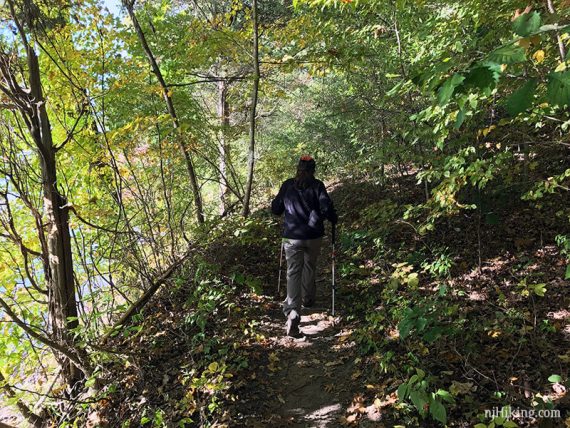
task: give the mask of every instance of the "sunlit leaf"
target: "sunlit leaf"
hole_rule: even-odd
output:
[[[545,57],[545,53],[544,50],[537,50],[533,55],[533,59],[539,64],[543,62]]]
[[[560,375],[552,374],[548,379],[549,382],[554,383],[558,383],[562,381],[562,377]]]
[[[455,90],[465,79],[465,77],[459,74],[454,74],[451,78],[447,79],[440,88],[438,92],[438,100],[440,105],[443,105],[449,102]]]

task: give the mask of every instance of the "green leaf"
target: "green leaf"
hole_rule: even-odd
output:
[[[538,283],[540,284],[534,284],[533,286],[533,290],[535,294],[541,297],[544,297],[546,290],[546,284],[542,283]]]
[[[511,116],[515,116],[525,111],[532,105],[535,91],[537,83],[537,79],[533,78],[528,81],[520,88],[516,91],[507,99],[505,107],[507,111]]]
[[[414,326],[415,323],[414,320],[408,318],[404,318],[398,325],[399,335],[401,339],[405,339],[407,337]]]
[[[526,60],[525,49],[517,45],[511,44],[499,48],[489,54],[488,59],[491,62],[502,64],[513,64],[523,62]]]
[[[430,343],[434,342],[437,339],[443,334],[445,333],[445,331],[442,327],[435,326],[435,327],[428,329],[422,336],[423,339]]]
[[[454,126],[455,129],[459,129],[463,123],[465,119],[465,111],[464,109],[460,109],[457,114]]]
[[[436,395],[440,396],[444,400],[448,402],[452,403],[455,401],[452,395],[447,391],[442,389],[438,389],[436,393]]]
[[[518,428],[518,426],[515,422],[508,420],[510,421],[506,421],[503,426],[506,428]]]
[[[397,392],[398,397],[402,402],[407,397],[408,389],[408,385],[407,383],[403,383],[398,387]]]
[[[435,419],[445,425],[447,420],[447,417],[446,410],[442,403],[436,400],[433,400],[430,406],[430,413],[433,417]]]
[[[410,399],[420,414],[425,414],[424,406],[428,403],[428,401],[427,396],[425,392],[416,390],[414,390],[410,392]]]
[[[474,87],[486,92],[489,93],[495,88],[501,73],[501,65],[493,62],[483,62],[470,69],[465,79],[464,84],[468,87]]]
[[[454,74],[451,78],[447,79],[440,88],[438,92],[438,100],[440,105],[443,105],[449,102],[455,90],[465,79],[465,77],[459,74]]]
[[[416,371],[418,375],[418,379],[420,380],[424,378],[426,374],[425,371],[419,368],[416,368]]]
[[[404,83],[404,81],[402,81],[398,83],[390,90],[386,94],[388,97],[396,95],[402,87]]]
[[[523,37],[525,37],[539,30],[541,26],[541,18],[538,12],[535,11],[530,13],[525,13],[519,16],[513,23],[513,29],[515,33]]]
[[[487,428],[487,425],[482,423],[478,423],[480,424],[476,424],[473,428]]]
[[[416,328],[418,332],[420,332],[424,330],[428,322],[428,320],[424,317],[419,317],[417,320],[416,324]]]
[[[411,273],[408,277],[407,281],[410,288],[416,288],[419,284],[418,274],[416,273]]]
[[[560,383],[562,381],[562,377],[560,375],[552,374],[548,379],[549,382],[554,383]]]
[[[549,80],[547,88],[547,98],[548,102],[552,105],[560,105],[558,106],[570,105],[570,70],[565,72],[554,72],[549,75]]]
[[[570,263],[566,268],[565,276],[565,280],[570,280]]]

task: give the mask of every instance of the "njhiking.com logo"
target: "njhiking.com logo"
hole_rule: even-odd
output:
[[[484,414],[486,418],[503,418],[506,420],[518,419],[555,418],[561,418],[561,414],[560,410],[554,409],[527,409],[515,408],[508,406],[500,408],[498,406],[491,409],[485,409]]]

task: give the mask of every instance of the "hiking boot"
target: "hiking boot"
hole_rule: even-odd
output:
[[[300,317],[298,313],[294,310],[293,310],[289,313],[286,325],[287,329],[287,336],[294,337],[299,336],[300,332],[299,327],[300,321]]]

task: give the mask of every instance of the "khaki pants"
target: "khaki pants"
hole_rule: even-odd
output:
[[[316,285],[315,281],[317,260],[320,253],[322,238],[307,240],[286,239],[284,241],[284,247],[287,263],[287,298],[284,303],[283,308],[284,313],[287,317],[292,310],[296,310],[300,315],[301,305],[304,302],[314,302],[316,291]]]

